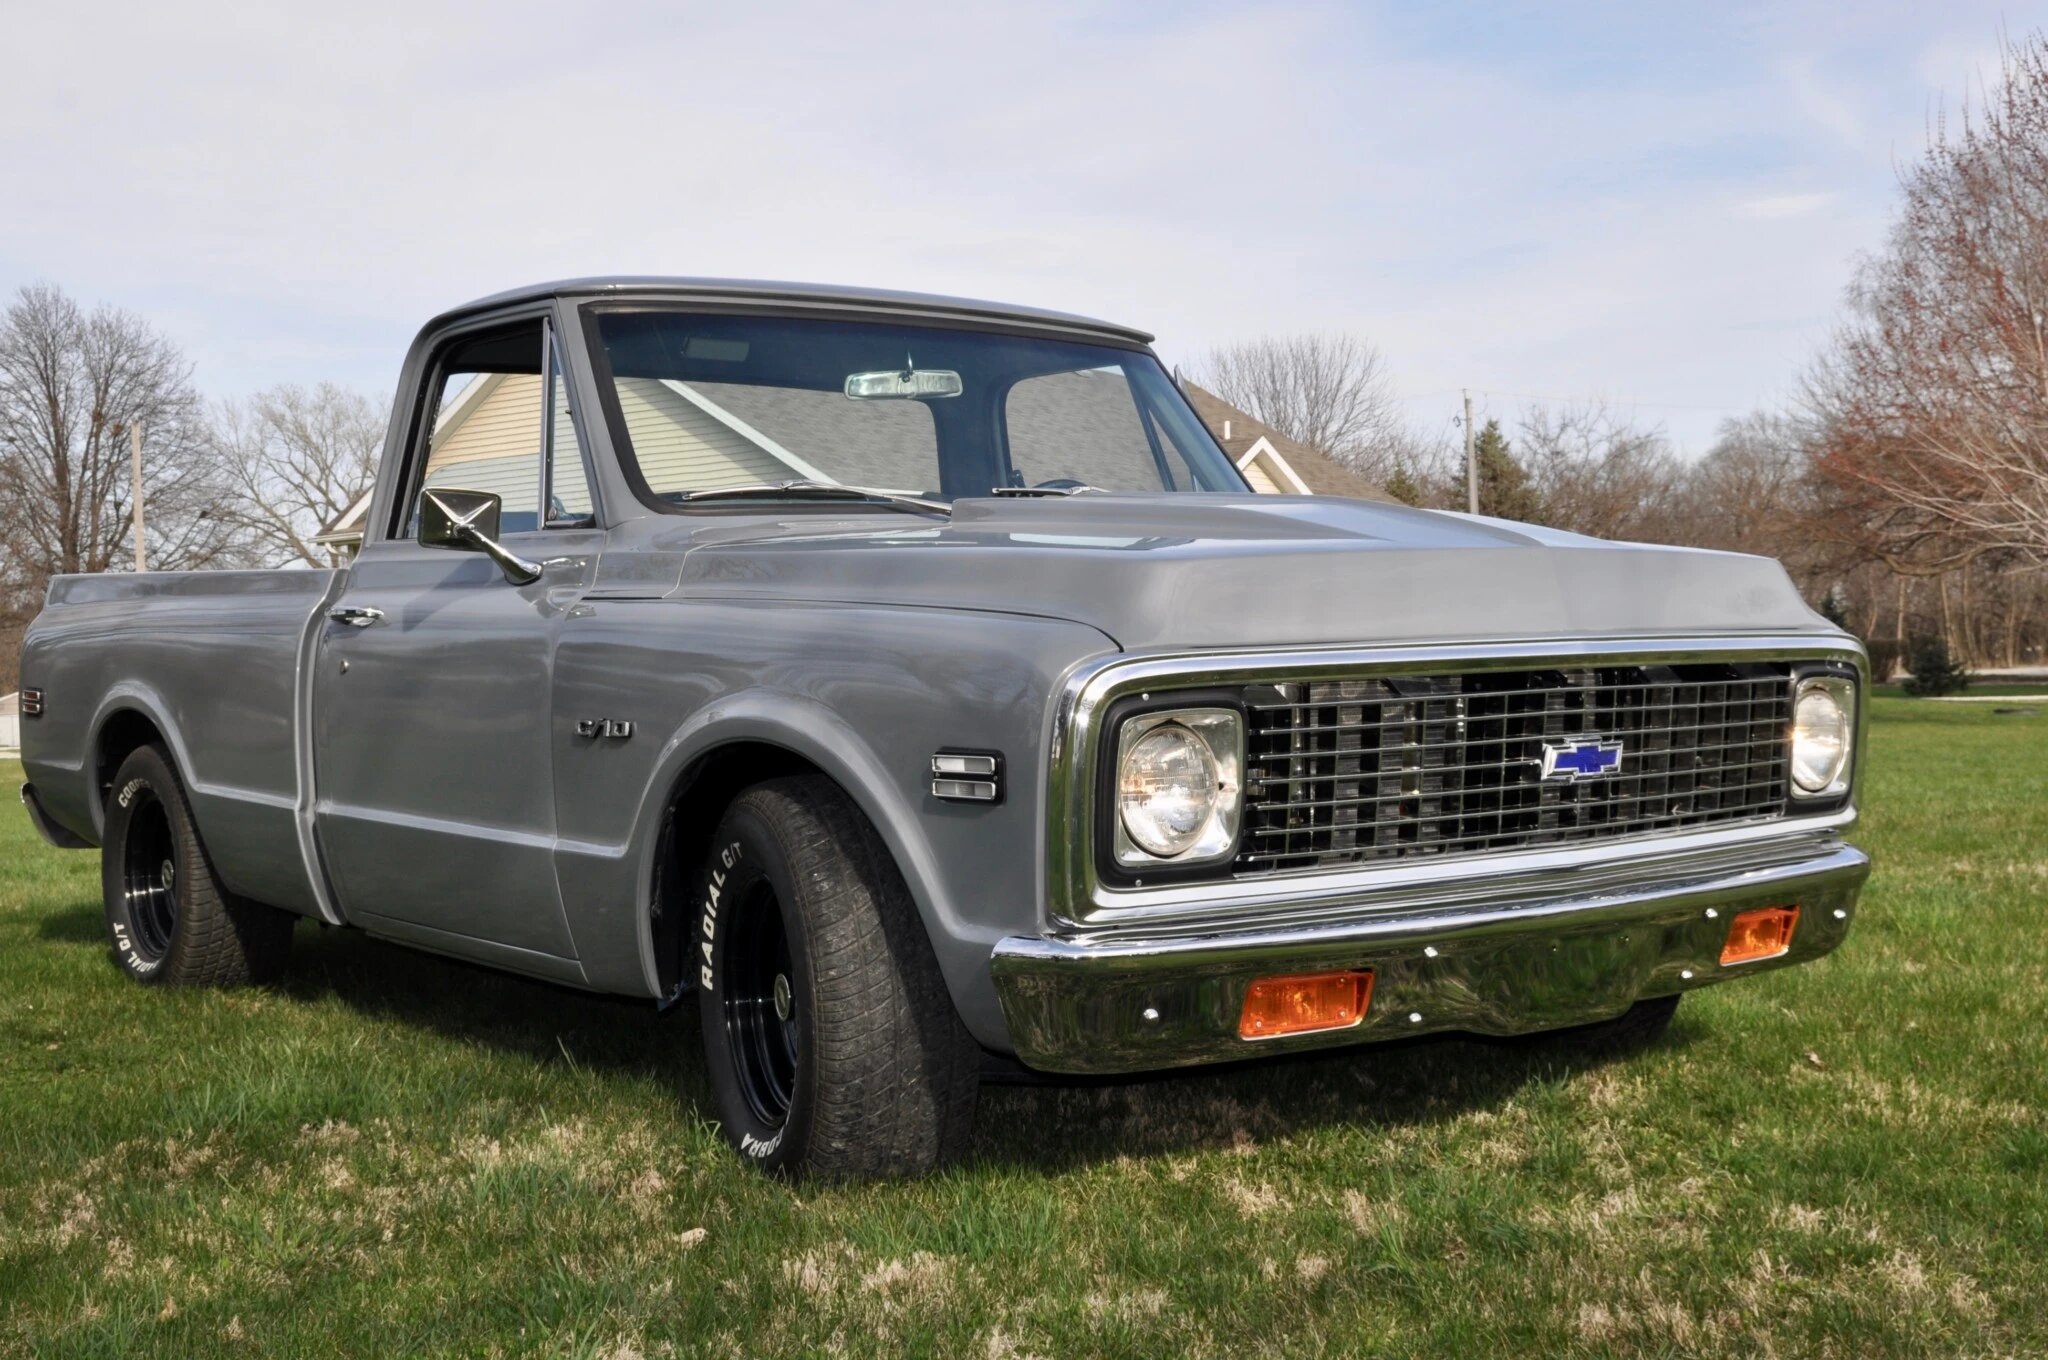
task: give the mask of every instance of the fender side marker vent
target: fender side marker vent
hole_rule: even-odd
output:
[[[936,798],[947,801],[994,804],[1002,800],[1002,756],[995,752],[946,749],[934,754],[931,760],[931,793]]]

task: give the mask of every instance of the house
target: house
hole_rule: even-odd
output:
[[[867,469],[866,481],[915,489],[931,476],[930,426],[909,409],[878,405],[873,418],[852,434],[819,407],[844,401],[837,392],[624,376],[616,379],[621,411],[644,477],[656,486],[696,486],[832,479],[791,449],[813,444],[820,429],[831,429],[846,462]],[[496,492],[509,514],[534,512],[537,494],[535,434],[540,428],[541,379],[536,375],[481,374],[450,399],[436,422],[426,484]],[[1028,397],[1022,384],[1013,418],[1030,431],[1030,446],[1061,450],[1061,471],[1110,490],[1130,483],[1131,401],[1120,377],[1092,371],[1045,375]],[[1195,409],[1257,491],[1279,494],[1326,494],[1384,501],[1390,498],[1364,479],[1192,384],[1182,384]],[[367,491],[313,541],[348,555],[360,545],[371,496]],[[587,511],[586,504],[557,507],[571,514]],[[860,438],[867,447],[845,448],[847,438]]]
[[[16,751],[20,745],[20,694],[14,693],[0,697],[0,751]]]
[[[1256,491],[1269,494],[1327,495],[1390,503],[1393,498],[1363,477],[1325,455],[1286,436],[1196,384],[1182,378],[1179,385],[1203,421]]]
[[[352,557],[361,544],[364,536],[364,524],[373,493],[366,489],[330,524],[313,536],[313,542],[344,558]]]

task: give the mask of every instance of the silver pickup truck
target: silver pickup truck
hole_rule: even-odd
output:
[[[1446,1031],[1504,1035],[1588,1025],[1654,1035],[1687,990],[1820,957],[1844,940],[1869,863],[1841,838],[1851,822],[1867,665],[1859,645],[1809,610],[1770,560],[1601,541],[1493,520],[1347,500],[1253,495],[1137,331],[1063,314],[894,292],[692,280],[606,279],[523,288],[450,311],[425,326],[407,357],[358,553],[346,568],[58,578],[22,653],[24,801],[53,843],[100,847],[112,956],[141,983],[230,983],[271,977],[301,916],[566,985],[672,1003],[694,991],[716,1112],[733,1146],[766,1167],[847,1175],[916,1173],[962,1148],[985,1067],[1123,1073]]]

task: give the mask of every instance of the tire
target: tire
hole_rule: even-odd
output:
[[[769,781],[740,794],[725,813],[701,874],[688,962],[697,980],[707,1069],[724,1136],[744,1158],[773,1173],[838,1178],[879,1178],[917,1176],[959,1156],[971,1140],[982,1052],[955,1012],[921,920],[894,862],[865,818],[837,786],[820,776]]]
[[[279,974],[287,961],[294,915],[233,897],[218,880],[200,839],[182,787],[163,749],[145,745],[129,755],[117,772],[107,807],[102,855],[104,906],[114,960],[131,979],[150,985],[230,986],[269,981]]]

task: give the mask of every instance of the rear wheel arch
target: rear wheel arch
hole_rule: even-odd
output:
[[[234,985],[271,980],[284,968],[296,917],[288,913],[235,897],[218,877],[192,814],[182,777],[167,746],[150,740],[127,752],[114,773],[106,806],[101,865],[103,903],[114,960],[129,977],[144,983],[182,985]]]
[[[113,709],[100,720],[93,739],[92,764],[96,805],[103,811],[112,792],[115,776],[129,756],[144,746],[155,746],[164,752],[166,760],[183,777],[184,773],[163,725],[152,715],[139,707],[124,706]]]

